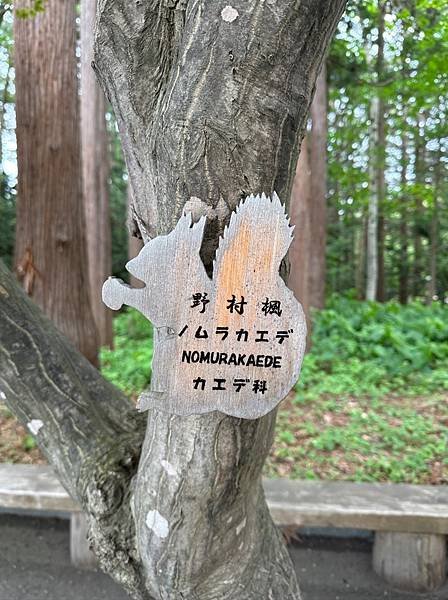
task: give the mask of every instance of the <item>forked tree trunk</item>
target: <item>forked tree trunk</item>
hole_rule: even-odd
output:
[[[16,18],[14,24],[15,46],[15,70],[18,164],[19,169],[15,263],[26,291],[33,299],[90,361],[95,363],[97,355],[97,337],[89,300],[82,203],[82,185],[80,153],[79,117],[75,49],[75,3],[50,0],[45,4],[45,11],[32,18]],[[15,8],[26,8],[32,4],[30,0],[17,0]]]
[[[92,308],[101,346],[110,346],[112,342],[112,312],[102,303],[101,292],[102,283],[110,275],[112,262],[111,253],[111,231],[108,182],[109,172],[108,137],[105,118],[105,99],[91,65],[93,57],[94,26],[96,11],[96,0],[81,0],[81,130],[82,160],[83,196],[85,214],[88,263],[89,290]]]
[[[186,2],[182,4],[134,3],[100,0],[95,66],[116,114],[134,194],[133,211],[143,239],[172,230],[184,207],[193,209],[196,218],[205,213],[209,218],[201,256],[210,270],[219,235],[239,199],[252,192],[276,192],[288,203],[297,159],[297,141],[302,137],[316,79],[328,44],[345,2],[316,1],[268,3],[251,0],[240,0],[225,8],[218,3]],[[157,598],[259,598],[292,599],[300,596],[290,560],[268,513],[260,482],[261,468],[272,441],[276,411],[254,422],[216,414],[183,418],[153,411],[150,416],[133,498],[137,540],[149,592]],[[165,534],[159,537],[144,523],[155,509]]]
[[[38,439],[69,489],[78,496],[89,513],[92,543],[103,566],[137,598],[223,600],[298,600],[300,594],[291,561],[270,516],[262,493],[261,470],[274,433],[275,411],[259,420],[244,420],[216,413],[181,418],[158,411],[149,412],[144,444],[137,469],[141,418],[134,417],[129,405],[70,349],[18,294],[5,272],[0,268],[0,370],[0,386],[7,402],[24,420],[42,420]],[[311,0],[272,3],[241,0],[226,8],[213,2],[130,2],[126,0],[100,0],[95,65],[117,115],[134,193],[133,216],[145,238],[171,230],[185,205],[197,215],[207,214],[209,224],[202,253],[205,264],[210,268],[218,236],[237,201],[248,192],[275,190],[288,202],[297,154],[297,141],[303,131],[317,73],[345,2],[341,1]],[[19,341],[20,352],[13,351]]]

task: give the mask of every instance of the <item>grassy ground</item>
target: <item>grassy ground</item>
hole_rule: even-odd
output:
[[[292,395],[281,404],[277,424],[276,438],[266,468],[267,475],[306,479],[332,479],[362,481],[384,481],[435,484],[448,483],[448,395],[436,395],[424,397],[405,397],[390,394],[379,399],[328,396],[312,401]]]
[[[305,358],[300,381],[284,402],[280,404],[275,441],[266,468],[267,475],[297,478],[342,479],[360,481],[386,481],[437,484],[448,482],[448,308],[440,305],[424,306],[416,302],[404,308],[394,303],[382,304],[356,302],[347,298],[332,298],[327,309],[315,315],[312,350]],[[152,355],[151,330],[147,321],[137,313],[129,311],[121,314],[115,321],[115,349],[102,351],[103,374],[134,398],[149,383],[149,367]],[[0,410],[0,461],[27,462],[40,460],[32,438],[21,429],[10,415]]]
[[[448,483],[448,395],[406,398],[390,395],[379,400],[328,397],[315,401],[301,401],[292,394],[280,406],[275,440],[266,467],[266,475],[274,477],[286,477],[304,479],[332,479],[362,481],[383,481],[437,484]],[[5,407],[0,407],[0,462],[40,463],[44,461],[33,439],[17,422]]]

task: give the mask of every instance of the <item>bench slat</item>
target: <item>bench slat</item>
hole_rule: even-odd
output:
[[[397,484],[379,484],[325,481],[295,481],[279,479],[275,480],[264,480],[264,486],[267,500],[275,522],[287,525],[297,525],[323,527],[356,528],[378,531],[387,531],[448,534],[448,486],[428,486]]]
[[[285,479],[267,479],[263,482],[267,500],[275,522],[279,524],[288,525],[362,529],[378,531],[448,534],[448,486],[422,486],[399,484],[377,484],[325,481],[293,481]],[[43,465],[0,464],[0,507],[26,509],[63,511],[72,512],[80,510],[79,505],[69,495],[59,482],[51,467]]]
[[[0,464],[0,507],[39,510],[48,510],[74,512],[80,510],[78,504],[74,502],[57,478],[52,468],[44,465]]]

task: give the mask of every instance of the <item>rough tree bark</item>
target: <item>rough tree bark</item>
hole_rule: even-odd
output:
[[[92,308],[101,346],[110,346],[112,342],[112,312],[102,303],[101,292],[102,283],[110,275],[112,262],[111,251],[111,231],[108,182],[109,172],[108,137],[105,118],[105,99],[91,66],[93,58],[94,26],[96,11],[96,0],[81,0],[81,128],[83,194],[86,228],[88,263],[89,289]]]
[[[183,418],[153,411],[148,416],[146,433],[137,471],[136,465],[141,434],[128,404],[102,381],[55,333],[49,340],[42,324],[27,301],[19,298],[3,271],[0,277],[0,385],[6,400],[26,423],[30,418],[43,420],[38,436],[52,462],[57,465],[68,488],[78,496],[90,515],[91,539],[103,568],[117,578],[135,598],[222,600],[296,600],[301,597],[290,559],[269,514],[261,488],[261,469],[273,438],[275,412],[255,421],[232,418],[219,413]],[[96,69],[117,114],[134,195],[133,218],[144,238],[172,230],[185,205],[197,215],[208,214],[209,225],[202,251],[204,263],[211,269],[214,247],[234,205],[248,192],[275,190],[288,202],[297,156],[297,142],[303,132],[317,74],[345,1],[308,0],[276,3],[242,0],[224,8],[212,2],[131,2],[124,0],[100,0],[96,48]],[[31,383],[44,393],[30,394]]]
[[[14,20],[15,52],[15,69],[18,171],[19,169],[15,260],[18,273],[28,294],[89,359],[95,363],[97,354],[97,336],[89,301],[86,267],[80,150],[79,117],[75,49],[75,3],[47,0],[44,12],[32,18]],[[17,0],[15,8],[27,8],[32,4],[30,0]]]

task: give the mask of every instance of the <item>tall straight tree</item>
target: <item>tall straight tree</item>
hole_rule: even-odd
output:
[[[407,152],[407,133],[404,127],[401,136],[401,168],[400,172],[401,188],[400,211],[400,254],[399,277],[399,300],[401,304],[407,304],[409,293],[409,279],[408,234],[408,220],[409,216],[408,205],[408,201],[406,189],[407,181],[407,163],[408,159]]]
[[[310,147],[311,181],[311,214],[310,225],[311,229],[310,236],[310,267],[309,271],[310,303],[313,308],[324,308],[325,300],[326,252],[327,226],[327,77],[325,63],[317,79],[315,95],[310,110],[312,123]]]
[[[82,175],[80,155],[79,112],[75,48],[76,36],[75,3],[49,0],[45,4],[45,11],[29,18],[15,18],[14,30],[15,42],[15,69],[18,167],[19,171],[15,260],[17,270],[26,291],[44,311],[91,362],[97,363],[97,335],[90,305],[84,230],[84,219],[82,201]],[[31,8],[32,0],[18,0],[15,5],[17,9]]]
[[[326,225],[326,202],[327,188],[326,181],[327,163],[327,94],[326,69],[324,64],[316,82],[316,89],[310,111],[311,121],[311,129],[303,140],[294,180],[291,202],[291,218],[296,227],[295,237],[290,252],[291,267],[289,281],[291,288],[302,303],[307,317],[307,323],[311,325],[310,308],[323,308],[325,303]]]
[[[181,417],[162,411],[149,411],[143,445],[141,424],[146,418],[133,416],[132,406],[57,336],[18,293],[4,269],[0,267],[0,387],[6,390],[6,403],[24,419],[42,419],[38,439],[66,485],[85,507],[90,523],[90,539],[102,565],[137,598],[223,600],[300,599],[300,591],[288,553],[268,511],[261,484],[262,467],[273,439],[276,410],[257,420],[238,419],[217,412]],[[344,0],[287,0],[270,4],[252,0],[238,0],[227,6],[214,2],[137,2],[100,0],[94,64],[118,120],[133,190],[133,218],[144,239],[171,231],[185,208],[194,208],[194,217],[208,216],[201,257],[210,271],[219,237],[241,197],[255,191],[276,192],[288,205],[297,159],[297,146],[304,132],[313,90],[325,53],[345,4]],[[35,347],[48,362],[35,361]],[[23,343],[24,338],[33,340],[33,348]],[[52,376],[59,385],[49,385]],[[68,411],[71,419],[60,419]]]
[[[384,77],[384,32],[385,26],[386,4],[386,0],[379,0],[378,5],[379,16],[378,19],[378,31],[377,44],[378,48],[376,66],[376,79],[379,87],[378,100],[377,127],[377,147],[375,150],[375,184],[378,206],[378,266],[376,299],[380,302],[384,302],[386,298],[385,250],[385,233],[386,223],[385,208],[384,204],[386,195],[385,176],[386,132],[385,103],[381,89]]]
[[[292,189],[290,207],[291,224],[295,226],[294,238],[289,251],[290,269],[288,284],[301,303],[305,313],[308,327],[310,332],[311,320],[310,312],[311,304],[311,290],[309,273],[311,262],[310,256],[311,250],[311,205],[312,201],[311,190],[311,173],[308,144],[309,137],[307,134],[302,142]]]
[[[367,237],[366,288],[366,300],[384,300],[384,219],[382,214],[385,194],[384,156],[385,152],[385,136],[384,101],[381,95],[380,87],[382,80],[384,61],[384,39],[385,5],[384,0],[378,0],[378,24],[376,74],[377,91],[371,99],[370,114],[369,169],[369,199]]]
[[[88,262],[89,288],[93,312],[99,336],[99,341],[102,346],[112,344],[112,320],[111,311],[102,303],[101,292],[102,284],[111,271],[112,260],[111,255],[111,233],[108,180],[109,174],[108,137],[105,118],[105,99],[92,68],[94,32],[94,26],[96,11],[96,0],[81,0],[81,135],[82,157],[83,195],[85,213]]]
[[[431,220],[429,235],[429,274],[427,292],[427,303],[429,304],[437,299],[437,263],[439,228],[439,207],[441,155],[440,147],[442,143],[438,140],[439,149],[436,154],[432,172],[433,184],[433,200]]]

